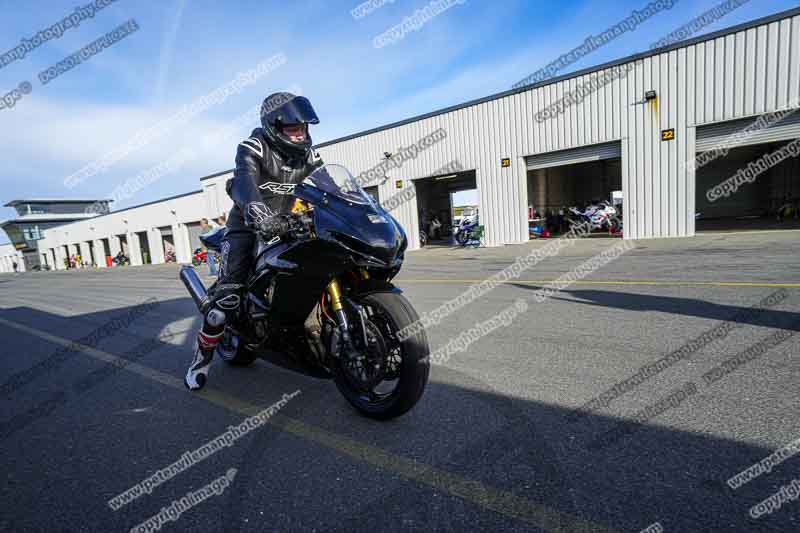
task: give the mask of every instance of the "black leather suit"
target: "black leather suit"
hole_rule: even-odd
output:
[[[270,145],[263,134],[261,128],[256,128],[250,136],[238,145],[234,175],[226,184],[226,191],[235,203],[229,214],[227,225],[221,248],[220,268],[216,290],[212,298],[215,302],[235,293],[240,295],[252,267],[253,253],[258,230],[263,238],[279,237],[278,215],[290,213],[295,200],[291,194],[295,186],[323,163],[315,151],[309,150],[307,157],[293,158],[285,155]],[[225,311],[230,310],[230,306],[225,306]],[[240,298],[233,298],[237,304]]]

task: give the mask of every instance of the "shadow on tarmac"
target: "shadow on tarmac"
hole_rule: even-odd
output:
[[[309,386],[297,400],[304,423],[315,424],[313,410],[335,404],[336,422],[326,421],[347,434],[406,458],[424,457],[435,448],[433,467],[549,508],[567,517],[580,518],[616,531],[639,531],[658,520],[666,531],[797,531],[800,502],[788,502],[771,515],[756,520],[748,517],[748,509],[773,494],[798,471],[800,455],[734,491],[725,481],[775,451],[745,443],[664,427],[657,422],[634,424],[601,413],[588,413],[576,424],[566,422],[574,410],[557,405],[514,398],[494,390],[476,378],[447,367],[434,366],[426,395],[411,413],[394,421],[382,423],[365,419],[350,409],[334,388],[313,388],[320,381],[301,377]],[[330,480],[319,480],[318,493],[294,492],[290,483],[281,482],[296,504],[290,507],[265,493],[263,484],[278,474],[264,469],[276,452],[270,448],[278,430],[270,428],[253,437],[239,467],[234,489],[215,502],[229,532],[245,526],[239,518],[258,508],[265,522],[250,521],[246,530],[262,527],[284,530],[287,523],[304,530],[304,524],[326,524],[323,530],[336,532],[487,530],[542,531],[530,525],[469,503],[441,488],[408,489],[408,485],[395,483],[403,472],[381,471],[394,480],[391,491],[373,494],[356,485],[331,486]],[[34,447],[45,445],[36,439],[42,422],[79,394],[92,394],[93,386],[125,370],[109,365],[91,380],[82,379],[70,389],[55,391],[38,406],[13,404],[14,394],[1,394],[5,404],[0,442],[16,435]],[[564,291],[597,305],[635,310],[654,310],[724,320],[744,309],[688,299],[576,290]],[[62,331],[65,324],[77,336],[129,315],[133,307],[64,318],[24,306],[3,310],[2,318],[34,328],[48,323],[47,331]],[[258,361],[253,369],[235,369],[217,366],[213,386],[231,396],[244,395],[249,388],[240,385],[250,372],[262,373],[264,390],[285,390],[287,377]],[[17,384],[16,391],[35,381],[47,380],[79,352],[31,365],[13,374],[2,364],[0,382]],[[187,318],[193,307],[188,297],[160,302],[156,313],[139,316],[130,329],[160,332],[166,316],[169,321]],[[40,509],[18,507],[13,500],[54,496],[26,494],[26,485],[16,484],[12,493],[5,486],[7,526],[29,523],[26,516],[42,513]],[[88,530],[110,530],[121,527],[121,515],[106,510],[86,517]],[[589,444],[599,435],[619,425],[637,431],[604,448],[590,450]],[[798,314],[767,310],[752,326],[796,322]],[[318,511],[334,489],[353,502],[352,509],[334,508]],[[81,501],[107,498],[110,489],[98,495],[96,479],[69,505],[81,505]],[[705,409],[703,394],[690,398],[678,408],[686,410]],[[132,346],[130,351],[112,354],[137,362],[147,353]],[[550,531],[585,531],[566,518]],[[49,444],[46,452],[71,461],[71,452]],[[114,479],[114,486],[129,486],[140,478]],[[141,346],[154,346],[152,340],[137,332]],[[170,347],[187,353],[194,336],[189,335],[183,347]],[[8,470],[15,471],[14,457],[6,457]],[[285,457],[286,468],[302,468]],[[536,389],[536,376],[531,376],[531,388]],[[1,323],[0,331],[15,332]],[[491,501],[491,493],[479,497]],[[186,417],[203,416],[195,411]]]
[[[766,308],[759,309],[755,312],[753,307],[718,304],[699,299],[641,294],[616,291],[608,291],[588,289],[564,289],[558,292],[571,295],[584,301],[578,301],[557,296],[549,297],[553,300],[582,305],[596,306],[640,312],[651,311],[722,321],[731,321],[741,324],[800,331],[800,313]],[[535,291],[545,287],[515,283],[509,283],[509,285],[526,290]]]

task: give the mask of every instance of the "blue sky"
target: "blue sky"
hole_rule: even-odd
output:
[[[452,7],[394,44],[376,50],[373,38],[428,4],[431,0],[393,0],[357,21],[349,13],[360,1],[252,1],[218,2],[198,0],[119,0],[90,19],[0,70],[0,96],[28,80],[34,88],[10,109],[0,109],[0,205],[20,197],[108,197],[118,184],[159,163],[258,104],[269,93],[291,87],[312,99],[322,123],[311,131],[316,143],[501,91],[596,34],[648,4],[646,0],[536,2],[516,0],[467,0]],[[176,113],[183,105],[210,92],[276,53],[285,53],[287,63],[223,103],[213,107],[74,188],[65,188],[63,178],[131,139],[138,132]],[[648,49],[649,44],[717,4],[722,0],[678,0],[675,6],[572,65],[565,73]],[[91,0],[22,2],[0,0],[0,54],[58,21]],[[233,138],[187,162],[184,167],[114,206],[121,208],[200,188],[198,177],[231,168],[238,138]],[[141,29],[43,86],[36,75],[132,17]],[[709,32],[798,6],[797,0],[753,0],[703,31]],[[251,125],[242,125],[239,137],[246,137],[259,120],[255,114]],[[14,210],[0,207],[0,219],[14,217]]]

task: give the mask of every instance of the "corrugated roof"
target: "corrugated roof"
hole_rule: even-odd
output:
[[[111,202],[114,200],[108,199],[86,199],[64,198],[35,198],[31,199],[13,200],[3,206],[6,207],[15,207],[15,205],[33,203],[42,204],[65,203],[83,203],[106,202]]]

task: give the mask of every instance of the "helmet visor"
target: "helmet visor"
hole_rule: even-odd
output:
[[[273,112],[275,119],[283,124],[297,124],[301,123],[314,124],[318,124],[319,120],[310,102],[307,98],[301,96],[297,96],[274,111]]]

